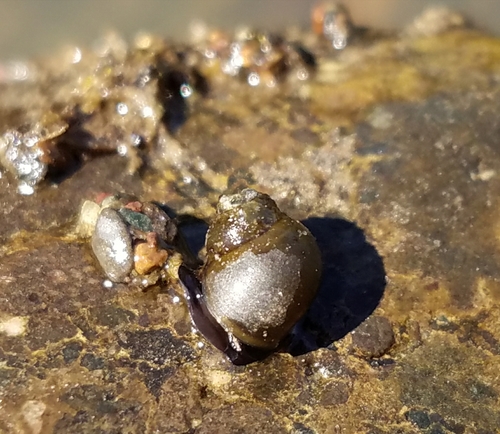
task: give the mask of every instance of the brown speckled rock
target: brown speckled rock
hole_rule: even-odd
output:
[[[252,405],[236,404],[220,408],[211,412],[206,415],[205,424],[194,432],[201,434],[207,434],[215,432],[239,432],[243,434],[259,432],[264,434],[287,433],[285,426],[281,425],[274,414],[268,409]]]
[[[387,35],[365,32],[343,51],[332,53],[312,35],[298,34],[310,50],[319,52],[317,73],[307,81],[287,81],[273,88],[251,86],[205,67],[210,87],[209,98],[197,92],[185,100],[176,95],[173,107],[158,93],[154,79],[144,89],[140,86],[158,52],[130,47],[129,55],[103,59],[89,52],[78,65],[61,64],[56,58],[40,63],[38,80],[1,83],[0,127],[8,124],[18,111],[58,112],[81,103],[92,135],[111,147],[105,152],[86,153],[69,172],[53,174],[30,196],[19,196],[15,179],[4,170],[0,179],[0,432],[5,433],[308,433],[495,433],[500,425],[500,326],[500,145],[500,41],[475,30],[452,26],[436,33]],[[189,245],[200,250],[219,194],[248,186],[271,194],[285,212],[304,223],[319,241],[324,271],[317,299],[294,333],[288,350],[255,364],[236,368],[192,328],[181,286],[175,281],[143,291],[123,284],[103,285],[104,276],[87,242],[73,232],[82,201],[121,191],[163,203],[178,215]],[[130,123],[114,111],[118,102],[137,96],[140,101],[154,101],[153,118]],[[191,75],[170,45],[157,41],[173,74],[162,76],[163,85]],[[115,153],[118,142],[143,124],[147,131],[128,160]],[[141,158],[141,171],[126,172]]]
[[[372,315],[359,326],[351,333],[352,345],[355,351],[368,357],[378,357],[387,352],[394,343],[394,335],[390,321],[387,318],[374,315]]]

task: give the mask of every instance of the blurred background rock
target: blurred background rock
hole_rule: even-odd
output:
[[[115,30],[129,37],[142,29],[177,39],[185,39],[189,36],[190,23],[197,19],[202,20],[211,26],[233,29],[240,24],[251,25],[276,30],[289,25],[309,26],[310,9],[316,0],[168,0],[1,0],[0,5],[0,60],[44,54],[67,44],[88,45],[106,30]],[[395,29],[403,28],[425,9],[432,5],[443,5],[462,12],[481,28],[498,34],[498,22],[500,14],[500,2],[489,0],[386,0],[347,0],[343,2],[350,11],[355,23],[359,25],[367,25],[378,28]]]

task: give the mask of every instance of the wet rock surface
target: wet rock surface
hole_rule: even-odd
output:
[[[335,51],[320,36],[298,35],[305,48],[317,54],[317,72],[300,81],[293,74],[273,87],[248,85],[249,70],[242,80],[206,67],[198,69],[210,87],[207,95],[183,59],[157,49],[155,40],[128,48],[115,42],[104,56],[83,52],[81,63],[62,62],[58,55],[39,63],[31,80],[2,82],[1,118],[6,131],[15,127],[19,108],[34,116],[46,107],[72,125],[57,149],[84,139],[86,146],[73,166],[36,184],[32,195],[19,195],[17,177],[6,168],[0,180],[0,433],[88,433],[92,432],[169,433],[495,433],[500,425],[499,395],[500,341],[500,248],[499,233],[500,40],[462,27],[453,18],[451,28],[439,24],[439,32],[420,29],[400,35],[365,34],[354,38],[343,51]],[[83,200],[120,191],[163,204],[184,218],[183,229],[190,244],[199,250],[219,194],[248,186],[269,193],[286,213],[303,221],[318,241],[325,270],[317,301],[297,328],[289,350],[248,366],[236,367],[192,329],[182,290],[177,282],[143,291],[126,284],[102,285],[105,278],[87,242],[74,233],[74,225]],[[156,90],[169,91],[189,79],[193,96],[161,99]],[[152,76],[149,67],[160,51],[168,68]],[[72,123],[77,105],[83,114],[76,128]],[[147,77],[162,84],[151,88]],[[63,161],[52,155],[48,165]]]

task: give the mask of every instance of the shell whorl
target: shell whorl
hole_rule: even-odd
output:
[[[206,244],[208,260],[219,257],[232,251],[244,244],[264,234],[276,223],[285,216],[278,208],[274,201],[267,195],[251,189],[244,189],[239,193],[231,195],[223,195],[219,200],[215,217],[207,233]]]

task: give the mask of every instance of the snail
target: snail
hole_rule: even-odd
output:
[[[240,193],[220,196],[215,216],[206,235],[206,260],[200,271],[193,271],[184,264],[178,268],[179,277],[185,289],[192,320],[198,329],[215,347],[224,352],[233,363],[240,365],[262,359],[277,349],[297,322],[305,313],[315,296],[321,276],[321,255],[315,239],[305,226],[283,213],[269,196],[251,189],[244,189]]]

